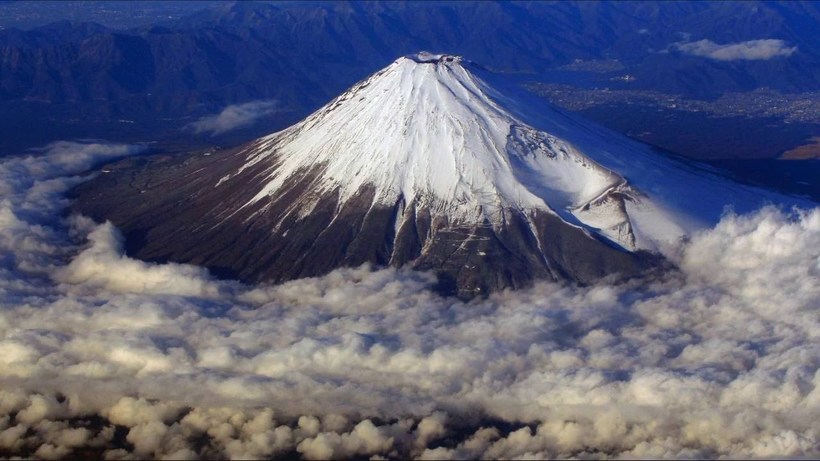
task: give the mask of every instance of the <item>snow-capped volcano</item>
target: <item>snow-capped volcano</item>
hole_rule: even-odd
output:
[[[506,209],[520,211],[537,209],[557,212],[568,221],[589,221],[594,225],[606,220],[603,233],[627,248],[635,248],[626,215],[615,208],[592,213],[580,210],[617,192],[623,194],[629,191],[621,175],[602,167],[566,143],[519,120],[493,99],[491,90],[486,83],[469,72],[460,57],[422,53],[402,58],[351,89],[297,125],[261,140],[239,171],[223,178],[224,182],[241,177],[244,169],[267,161],[267,183],[246,205],[251,205],[277,195],[298,172],[318,168],[314,188],[316,195],[298,204],[299,213],[309,213],[317,197],[338,190],[342,204],[352,199],[365,187],[373,187],[373,205],[391,207],[400,201],[426,207],[458,224],[504,224]]]
[[[554,108],[461,57],[422,53],[401,58],[353,87],[294,126],[222,155],[155,162],[136,173],[128,171],[128,184],[116,174],[101,178],[108,201],[93,186],[81,191],[78,210],[111,220],[137,237],[136,254],[147,259],[193,262],[245,279],[278,281],[323,274],[337,267],[366,263],[404,265],[436,271],[445,285],[464,296],[527,284],[539,277],[587,282],[612,273],[635,275],[661,260],[653,254],[693,231],[716,222],[727,204],[742,210],[782,198],[734,183],[723,177],[666,157],[639,143]],[[105,207],[113,199],[126,204],[124,208]],[[138,193],[129,185],[145,181]]]

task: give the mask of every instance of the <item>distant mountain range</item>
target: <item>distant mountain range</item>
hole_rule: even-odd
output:
[[[743,91],[764,87],[789,92],[820,90],[820,4],[815,2],[434,2],[331,2],[224,3],[179,20],[128,30],[113,30],[96,24],[60,22],[25,31],[13,29],[0,30],[0,120],[4,154],[50,136],[73,133],[94,138],[110,133],[138,139],[151,133],[153,139],[179,135],[179,130],[196,118],[217,112],[227,105],[257,100],[276,101],[277,110],[266,118],[264,130],[284,127],[303,117],[358,80],[391,62],[397,56],[421,50],[447,50],[523,81],[571,81],[576,84],[603,85],[677,93],[690,97],[714,97],[726,91]],[[72,116],[80,118],[73,126],[62,127]],[[46,122],[52,132],[34,133]],[[18,134],[25,125],[32,130],[26,136]]]

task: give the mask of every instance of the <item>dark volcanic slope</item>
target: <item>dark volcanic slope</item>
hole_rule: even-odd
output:
[[[430,210],[400,200],[392,207],[371,207],[373,190],[364,188],[338,211],[337,193],[323,196],[312,211],[302,219],[292,205],[311,188],[315,175],[306,170],[280,194],[241,209],[262,185],[262,167],[243,176],[249,180],[242,184],[232,181],[215,188],[215,181],[242,166],[252,144],[242,149],[208,155],[180,157],[161,156],[149,159],[127,159],[106,168],[107,172],[73,190],[73,210],[100,220],[109,219],[125,233],[130,255],[149,261],[190,263],[209,267],[216,275],[248,281],[281,281],[326,274],[335,268],[370,263],[380,266],[409,264],[413,268],[434,271],[440,278],[439,290],[466,298],[509,287],[514,288],[530,285],[534,279],[566,280],[587,283],[613,273],[631,277],[659,263],[659,258],[644,252],[631,253],[617,248],[545,212],[534,211],[532,230],[519,211],[499,230],[489,225],[457,226],[443,218],[431,219]],[[396,218],[404,214],[403,226],[395,230]]]

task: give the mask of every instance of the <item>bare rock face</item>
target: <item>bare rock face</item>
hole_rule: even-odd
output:
[[[258,172],[249,171],[247,184],[236,183],[229,189],[214,188],[214,180],[244,161],[246,149],[204,156],[180,158],[127,159],[105,169],[111,171],[75,188],[73,210],[99,220],[108,219],[125,232],[129,254],[140,259],[159,262],[173,261],[206,266],[218,275],[250,282],[277,282],[322,275],[340,267],[354,267],[368,262],[378,266],[409,266],[419,270],[432,271],[439,276],[438,292],[469,298],[506,288],[524,288],[539,279],[573,281],[585,284],[614,273],[626,277],[637,275],[660,263],[662,259],[647,252],[630,252],[566,223],[554,215],[536,210],[529,218],[517,210],[506,210],[507,222],[499,228],[488,222],[463,225],[435,215],[428,207],[400,199],[391,206],[371,206],[374,190],[366,187],[346,203],[340,203],[338,192],[322,196],[303,217],[296,206],[318,177],[315,171],[304,171],[267,203],[237,210],[253,190]]]
[[[183,262],[206,266],[218,275],[249,281],[277,282],[325,274],[336,268],[372,263],[377,266],[406,266],[439,274],[439,290],[467,298],[506,288],[524,287],[539,279],[589,283],[606,276],[632,277],[665,262],[658,250],[717,220],[728,202],[741,211],[773,197],[662,156],[642,145],[517,93],[513,85],[460,57],[422,53],[401,59],[359,83],[296,125],[228,152],[124,161],[75,191],[74,210],[98,219],[109,219],[126,233],[129,253],[145,260]]]

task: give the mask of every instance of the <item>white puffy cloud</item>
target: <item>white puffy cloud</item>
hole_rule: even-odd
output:
[[[297,445],[296,450],[307,459],[348,459],[356,456],[367,455],[386,454],[390,452],[394,439],[384,433],[386,429],[377,427],[368,418],[355,426],[350,433],[323,432],[304,440]]]
[[[33,174],[21,158],[0,162],[1,187],[9,188],[0,212],[0,450],[25,457],[62,458],[93,448],[108,458],[261,458],[265,457],[346,458],[360,456],[445,458],[664,457],[815,457],[820,455],[820,304],[820,208],[798,212],[766,208],[747,216],[727,215],[716,228],[693,236],[675,259],[681,271],[658,280],[586,288],[542,282],[527,290],[501,292],[467,304],[431,293],[432,276],[403,269],[343,268],[323,277],[255,288],[213,279],[194,266],[147,264],[124,256],[116,229],[81,218],[56,219],[64,203],[59,195],[76,180],[58,176],[46,158],[38,160],[49,173]]]
[[[719,44],[707,39],[697,41],[676,43],[675,47],[680,51],[686,54],[704,57],[715,60],[724,61],[747,60],[767,60],[778,57],[788,57],[797,52],[797,47],[788,45],[784,40],[776,39],[767,39],[751,40],[737,43]]]
[[[258,119],[275,112],[279,109],[276,101],[268,100],[261,100],[227,106],[218,114],[203,117],[187,126],[197,133],[210,133],[212,136],[221,134],[239,128],[250,125]]]
[[[218,297],[221,286],[214,284],[206,269],[193,266],[171,263],[162,265],[146,263],[126,257],[121,234],[108,222],[91,231],[87,237],[91,245],[82,251],[66,266],[55,271],[55,278],[62,282],[114,293],[141,293],[170,294],[205,297]]]

